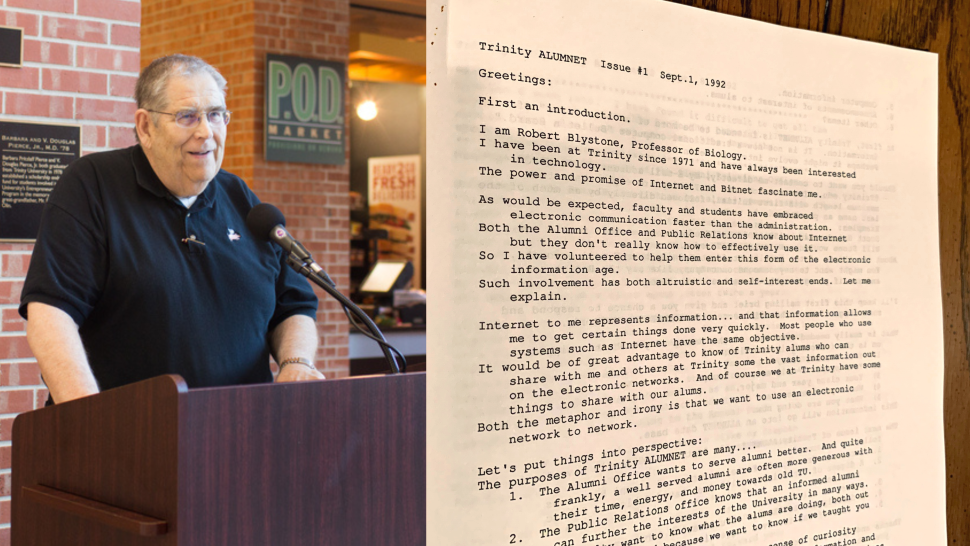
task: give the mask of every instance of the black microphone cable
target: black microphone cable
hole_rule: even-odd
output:
[[[344,312],[352,326],[365,336],[379,344],[393,373],[404,373],[406,362],[401,352],[389,344],[376,324],[356,305],[336,289],[334,284],[328,284],[321,275],[305,266],[298,268],[291,263],[290,265],[306,276],[323,289],[341,304]],[[353,317],[351,313],[359,319],[371,332],[364,331]],[[326,280],[333,282],[327,275]],[[399,364],[396,357],[401,359]]]

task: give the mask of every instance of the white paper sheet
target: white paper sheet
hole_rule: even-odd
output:
[[[936,194],[937,58],[931,54],[792,29],[665,3],[634,1],[585,2],[453,1],[428,5],[428,264],[428,544],[685,545],[695,544],[924,545],[945,543],[941,312]]]

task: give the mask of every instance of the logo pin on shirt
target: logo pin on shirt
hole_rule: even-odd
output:
[[[227,234],[230,241],[237,241],[241,239],[241,235],[235,232],[232,228],[228,228],[228,230]]]

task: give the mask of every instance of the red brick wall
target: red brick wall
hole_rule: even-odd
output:
[[[277,205],[286,216],[291,232],[300,239],[345,294],[349,288],[349,165],[329,166],[263,161],[263,87],[265,55],[269,53],[288,54],[346,63],[349,52],[349,2],[320,0],[180,0],[143,0],[142,66],[159,56],[174,53],[192,54],[203,58],[218,69],[229,81],[228,107],[234,113],[228,132],[224,168],[242,177],[262,200]],[[318,290],[321,304],[317,319],[321,342],[316,364],[330,378],[348,375],[348,328],[346,318],[333,300]]]
[[[139,68],[140,6],[136,0],[0,0],[0,25],[24,28],[24,66],[20,68],[0,68],[0,119],[14,121],[39,121],[81,125],[82,153],[132,145],[134,141],[131,129],[135,107],[131,97]],[[9,546],[11,433],[13,419],[19,413],[42,406],[47,395],[24,335],[25,324],[16,313],[22,284],[33,245],[0,243],[0,546]]]

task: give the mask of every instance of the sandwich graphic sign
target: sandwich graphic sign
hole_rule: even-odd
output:
[[[268,54],[266,58],[264,156],[267,161],[280,161],[325,164],[344,164],[346,147],[345,120],[344,112],[346,67],[344,63],[330,62],[284,55]]]
[[[421,273],[421,204],[422,200],[420,179],[421,175],[420,155],[408,155],[406,156],[374,157],[368,159],[369,201],[369,228],[374,229],[382,229],[388,231],[388,239],[378,241],[379,259],[410,260],[414,266],[415,288],[420,283]]]

